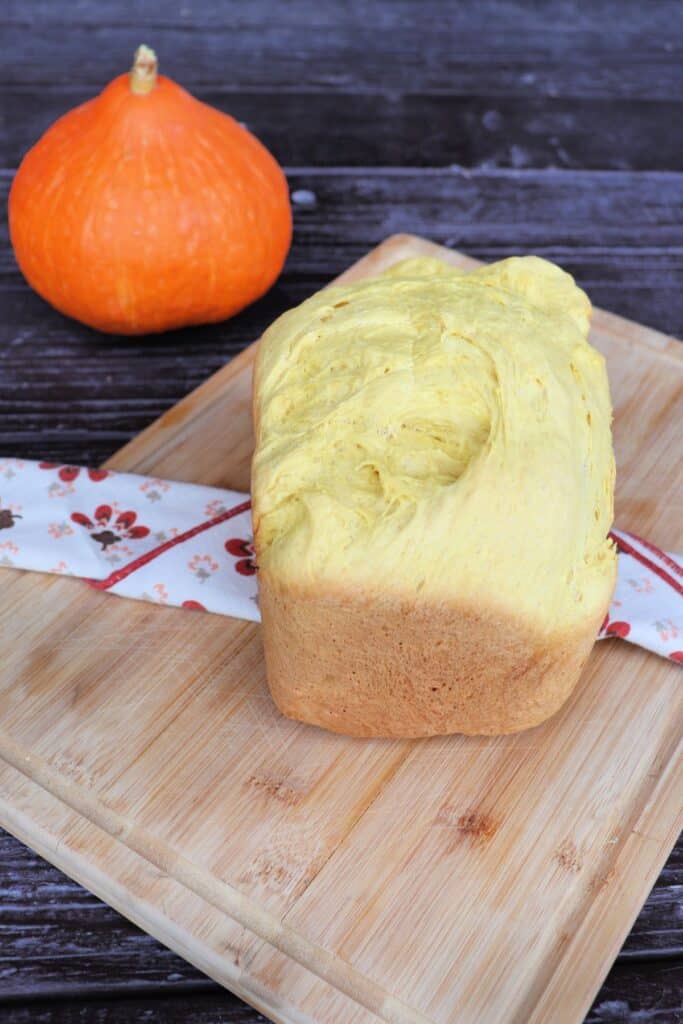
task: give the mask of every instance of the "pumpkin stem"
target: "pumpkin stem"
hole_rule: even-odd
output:
[[[130,74],[130,87],[132,92],[137,95],[146,95],[156,86],[158,62],[155,52],[144,44],[138,47],[135,53],[133,64]]]

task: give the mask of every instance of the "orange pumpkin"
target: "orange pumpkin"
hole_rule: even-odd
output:
[[[258,140],[232,118],[199,101],[169,79],[158,75],[154,51],[139,47],[131,73],[117,78],[97,97],[61,117],[26,155],[14,179],[9,200],[10,234],[19,265],[31,286],[58,310],[104,332],[138,334],[225,319],[261,296],[279,276],[291,242],[291,210],[285,176],[276,161]]]

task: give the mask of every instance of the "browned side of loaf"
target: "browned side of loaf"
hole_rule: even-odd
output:
[[[575,687],[599,629],[601,616],[586,622],[579,631],[542,638],[525,624],[482,611],[468,611],[451,604],[417,606],[392,599],[371,600],[349,593],[310,595],[272,582],[264,572],[259,582],[268,683],[274,701],[286,716],[336,732],[360,737],[418,737],[449,734],[496,735],[519,731],[540,724],[560,708]]]

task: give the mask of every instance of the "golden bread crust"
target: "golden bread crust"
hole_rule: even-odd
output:
[[[579,678],[598,631],[602,616],[595,616],[571,634],[536,635],[528,624],[487,612],[463,610],[454,603],[437,606],[389,597],[380,601],[342,590],[335,594],[308,592],[279,584],[262,573],[259,583],[268,684],[274,701],[286,716],[333,731],[357,737],[411,738],[460,733],[471,735],[500,735],[534,727],[555,713],[568,698]]]

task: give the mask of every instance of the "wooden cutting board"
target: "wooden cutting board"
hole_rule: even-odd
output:
[[[0,577],[0,821],[11,832],[183,956],[276,1021],[339,1024],[378,1022],[559,1024],[581,1021],[681,828],[683,675],[676,666],[615,639],[597,644],[575,695],[555,719],[528,733],[495,739],[457,737],[397,742],[345,739],[280,717],[267,695],[258,626],[244,622],[128,601],[95,592],[78,581],[5,570]],[[591,339],[607,358],[614,400],[618,482],[617,522],[672,550],[683,549],[680,446],[683,363],[676,341],[598,310]],[[129,444],[109,464],[120,469],[247,490],[251,449],[250,392],[253,345]],[[397,235],[346,272],[347,281],[367,276],[410,254],[431,253],[464,268],[475,262],[418,238]]]

